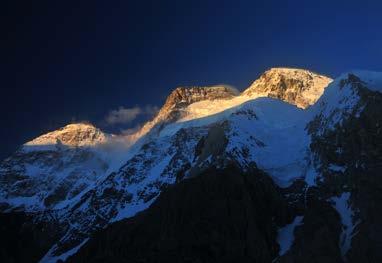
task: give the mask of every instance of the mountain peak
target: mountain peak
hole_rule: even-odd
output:
[[[243,95],[254,97],[265,96],[280,99],[297,106],[301,108],[306,108],[314,104],[322,94],[324,90],[332,80],[331,78],[317,74],[309,70],[293,68],[282,68],[271,68],[264,73],[247,89],[243,93]]]
[[[157,131],[160,131],[166,123],[172,123],[181,120],[189,120],[203,117],[220,112],[232,107],[237,106],[247,101],[261,97],[266,97],[275,98],[297,106],[301,108],[306,108],[314,104],[322,94],[324,90],[332,80],[331,78],[314,73],[308,70],[292,68],[271,68],[261,75],[250,87],[240,94],[236,89],[222,85],[209,87],[178,87],[168,96],[165,103],[159,112],[153,120],[148,122],[136,133],[130,137],[134,140],[139,138],[150,131],[153,127],[158,127]]]
[[[148,122],[135,134],[131,136],[133,140],[142,136],[148,132],[154,127],[166,123],[173,122],[182,118],[186,113],[185,109],[190,105],[194,103],[204,101],[225,100],[229,100],[239,95],[239,92],[235,89],[228,86],[220,85],[218,86],[210,86],[200,87],[196,86],[188,87],[179,87],[172,91],[170,95],[167,98],[165,103],[160,110],[153,120]]]
[[[211,86],[209,87],[179,87],[174,90],[167,98],[166,102],[161,110],[167,111],[168,110],[175,107],[180,107],[204,100],[223,99],[230,99],[238,95],[238,91],[232,88],[225,86]]]
[[[24,144],[26,147],[30,146],[34,147],[39,146],[44,146],[55,145],[59,143],[66,146],[76,147],[81,146],[93,146],[97,144],[102,143],[106,141],[106,136],[101,130],[97,128],[93,125],[89,123],[73,123],[65,126],[59,129],[42,135]]]
[[[264,73],[269,72],[276,72],[283,73],[296,74],[303,73],[301,74],[308,73],[313,73],[313,72],[307,69],[298,68],[288,67],[273,67],[271,68],[270,68]]]

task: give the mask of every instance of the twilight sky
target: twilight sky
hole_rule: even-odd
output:
[[[353,69],[366,69],[382,71],[382,1],[325,1],[291,0],[237,1],[178,1],[142,1],[94,1],[11,1],[0,8],[1,29],[1,89],[0,104],[2,115],[0,134],[1,138],[0,159],[4,158],[15,150],[21,144],[43,133],[60,127],[72,121],[89,121],[108,131],[133,128],[146,118],[150,117],[175,87],[183,85],[199,85],[228,84],[243,90],[265,70],[275,66],[284,66],[305,68],[334,77],[342,72]]]

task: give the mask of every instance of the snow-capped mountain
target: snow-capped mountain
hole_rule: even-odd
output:
[[[28,211],[29,212],[40,211],[47,209],[57,209],[63,207],[86,191],[94,182],[108,170],[109,165],[106,159],[98,152],[94,150],[95,146],[106,142],[108,136],[90,124],[70,124],[56,131],[50,132],[24,144],[21,148],[10,157],[3,161],[0,167],[1,175],[0,179],[1,183],[0,199],[4,209]]]
[[[92,125],[83,123],[78,123],[76,124],[70,124],[56,131],[50,132],[46,134],[40,136],[24,144],[24,148],[37,148],[45,146],[54,146],[60,144],[70,147],[85,147],[94,146],[100,144],[105,143],[107,139],[107,135]]]
[[[88,242],[69,262],[85,262],[102,259],[155,262],[155,260],[164,260],[172,262],[187,261],[218,262],[235,260],[253,262],[306,262],[307,258],[319,262],[363,262],[367,256],[369,262],[379,262],[382,257],[379,248],[381,237],[379,233],[381,214],[380,175],[382,171],[380,164],[382,144],[380,124],[381,120],[382,84],[379,73],[363,72],[350,72],[342,75],[331,83],[313,106],[303,110],[281,101],[269,98],[257,98],[208,116],[170,124],[163,128],[158,138],[173,138],[180,133],[197,135],[189,131],[199,131],[199,139],[186,138],[188,142],[197,141],[188,153],[189,159],[176,158],[184,169],[172,180],[177,181],[180,175],[182,181],[173,187],[168,187],[145,213],[106,228]],[[154,185],[159,185],[167,170],[163,169],[143,178],[157,179]],[[160,168],[164,167],[163,162],[168,163],[169,152],[164,151],[159,158]],[[274,183],[265,180],[260,171],[265,171]],[[157,178],[153,174],[161,174]]]
[[[41,136],[28,143],[0,165],[0,194],[3,212],[24,211],[31,215],[33,223],[57,224],[59,229],[51,242],[49,252],[45,246],[43,262],[52,262],[73,255],[83,246],[76,258],[85,262],[95,260],[91,255],[95,250],[107,252],[97,246],[108,240],[87,239],[96,231],[105,228],[105,235],[113,236],[120,231],[114,231],[114,222],[129,218],[148,208],[148,212],[133,218],[126,229],[168,214],[178,220],[178,212],[182,203],[170,205],[171,195],[178,191],[176,187],[200,187],[220,184],[227,191],[237,192],[218,180],[219,176],[208,182],[209,174],[238,174],[239,178],[254,177],[241,183],[252,201],[258,205],[267,200],[272,204],[264,209],[264,217],[269,219],[269,234],[253,235],[262,238],[248,245],[261,247],[263,261],[300,262],[302,255],[321,254],[319,244],[330,238],[325,251],[334,262],[359,258],[365,248],[366,238],[379,223],[364,224],[372,217],[380,218],[368,201],[380,198],[377,193],[370,193],[371,186],[365,187],[357,174],[367,173],[366,182],[378,182],[374,187],[379,188],[378,174],[381,144],[379,115],[382,85],[381,73],[359,72],[345,73],[335,80],[306,70],[282,68],[274,68],[267,71],[247,89],[241,93],[229,87],[206,87],[178,88],[172,92],[155,118],[143,126],[141,130],[126,139],[130,144],[123,149],[110,153],[115,137],[103,133],[92,125],[74,124]],[[150,233],[143,231],[142,236],[146,237],[144,244],[128,256],[143,253],[143,247],[152,247]],[[373,258],[380,256],[377,248],[372,247]],[[265,220],[255,213],[253,220],[261,222]],[[201,197],[190,197],[189,202],[199,202]],[[306,241],[308,233],[314,233],[315,237]],[[235,176],[226,179],[235,185]],[[351,242],[356,242],[360,250],[355,249]],[[114,256],[121,253],[110,248]],[[382,240],[373,236],[376,244]],[[163,231],[173,231],[164,227]],[[257,195],[250,189],[256,189]]]
[[[328,77],[316,74],[307,70],[287,68],[272,68],[260,76],[250,87],[240,94],[239,92],[229,87],[222,86],[206,87],[192,87],[188,88],[182,87],[176,89],[170,94],[165,103],[155,118],[151,121],[145,124],[142,129],[131,137],[138,138],[152,130],[155,127],[160,130],[167,124],[178,121],[185,121],[209,116],[237,106],[247,101],[262,97],[267,97],[276,98],[297,106],[301,108],[306,108],[316,102],[332,79]]]

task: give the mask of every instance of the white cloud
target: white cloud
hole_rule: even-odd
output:
[[[136,119],[141,112],[141,108],[137,107],[129,108],[119,107],[119,109],[110,111],[108,115],[107,115],[105,119],[107,123],[111,125],[116,124],[124,124],[129,123]]]
[[[131,135],[135,133],[141,129],[142,125],[138,125],[134,127],[121,130],[121,134],[127,136]]]
[[[115,110],[111,110],[105,118],[106,123],[110,125],[121,124],[126,124],[130,123],[140,116],[150,116],[150,117],[155,114],[158,110],[158,108],[154,106],[148,105],[144,107],[139,107],[137,106],[132,108],[128,108],[120,107],[119,108]]]

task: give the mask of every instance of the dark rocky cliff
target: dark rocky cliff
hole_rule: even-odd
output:
[[[204,171],[202,175],[188,179],[168,188],[149,209],[130,219],[119,222],[96,234],[69,262],[234,262],[271,262],[278,252],[278,246],[276,242],[277,226],[284,224],[292,219],[292,214],[278,189],[269,177],[258,169],[244,174],[239,168],[232,166],[222,170],[213,168]]]

